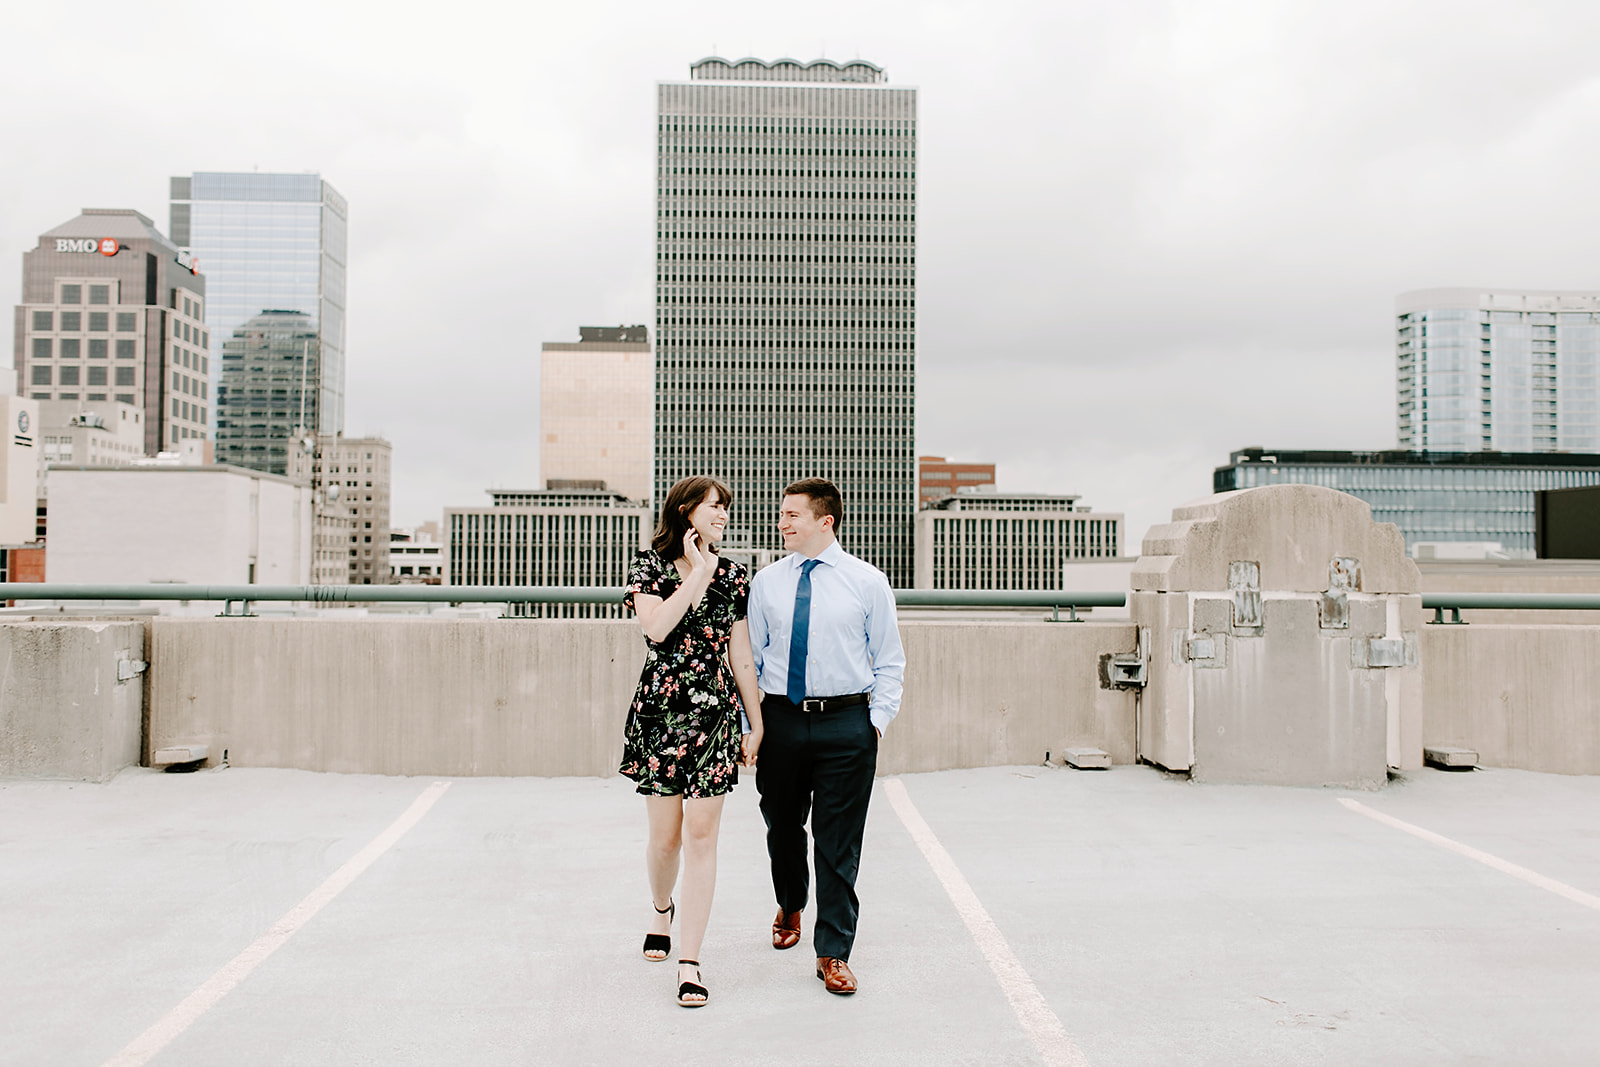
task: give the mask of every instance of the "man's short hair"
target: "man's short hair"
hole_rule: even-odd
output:
[[[831,482],[823,478],[812,477],[800,479],[786,486],[783,492],[783,496],[804,495],[810,500],[813,517],[819,520],[826,516],[833,516],[833,531],[837,534],[842,523],[843,511],[842,495],[837,487]]]

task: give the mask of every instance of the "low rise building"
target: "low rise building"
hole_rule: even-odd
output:
[[[46,496],[45,471],[53,464],[88,466],[129,466],[145,457],[144,442],[143,409],[137,405],[113,401],[94,402],[51,400],[39,402],[39,435],[41,442],[37,480],[37,496],[42,499]]]
[[[112,584],[165,583],[303,585],[310,583],[312,514],[310,487],[279,476],[227,466],[155,464],[126,467],[55,466],[47,474],[50,504],[49,573],[52,582]]]
[[[1078,496],[965,490],[940,498],[918,511],[915,530],[916,588],[962,590],[1051,590],[1064,588],[1064,567],[1073,560],[1111,560],[1119,557],[1124,516],[1077,506]]]
[[[1229,464],[1215,469],[1213,485],[1215,493],[1274,484],[1314,484],[1346,492],[1369,503],[1374,520],[1398,525],[1413,556],[1441,554],[1436,547],[1426,554],[1418,548],[1448,541],[1496,545],[1509,558],[1535,558],[1536,496],[1539,491],[1600,484],[1600,455],[1584,453],[1515,452],[1313,451],[1248,448],[1231,453]]]
[[[919,456],[918,461],[918,498],[920,507],[947,495],[952,495],[962,488],[973,488],[996,485],[996,464],[953,462],[941,456]]]
[[[654,526],[651,509],[624,495],[606,490],[488,490],[493,504],[487,507],[445,509],[447,585],[584,586],[622,586],[635,553],[646,547]],[[519,605],[511,613],[533,617],[621,617],[621,605]]]
[[[435,585],[442,584],[444,576],[444,547],[438,536],[438,523],[430,522],[414,528],[394,529],[390,531],[390,582],[397,584],[420,584]]]

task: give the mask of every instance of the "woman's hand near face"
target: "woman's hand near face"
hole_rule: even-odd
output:
[[[715,570],[715,557],[711,551],[701,548],[698,535],[692,528],[685,533],[683,542],[685,559],[689,564],[693,575],[701,577],[708,576]]]

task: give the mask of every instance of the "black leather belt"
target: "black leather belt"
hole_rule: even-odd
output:
[[[866,693],[859,693],[833,697],[817,698],[807,698],[798,704],[790,702],[792,706],[806,713],[828,712],[851,707],[870,705],[870,695]]]

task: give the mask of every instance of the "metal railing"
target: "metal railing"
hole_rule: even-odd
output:
[[[619,604],[625,587],[359,585],[266,586],[262,585],[206,585],[177,583],[123,584],[0,583],[0,600],[35,601],[77,600],[222,602],[228,615],[236,603],[247,613],[249,603],[274,601],[319,604],[352,603],[466,603]],[[1071,621],[1077,621],[1077,608],[1125,606],[1126,593],[1034,590],[895,590],[896,602],[902,606],[972,608],[1050,608],[1055,618],[1065,608]]]
[[[541,604],[617,604],[625,591],[623,587],[360,585],[267,586],[263,585],[209,585],[174,583],[128,584],[70,584],[48,583],[0,583],[0,600],[37,601],[82,600],[111,601],[180,601],[221,602],[228,606],[270,601],[318,604],[356,603]],[[1078,608],[1126,606],[1128,593],[1116,591],[1019,590],[937,590],[895,590],[897,604],[907,607],[989,608],[1048,608],[1058,615],[1065,608],[1073,621]],[[1446,623],[1444,612],[1451,612],[1450,623],[1462,623],[1460,612],[1467,609],[1600,611],[1600,594],[1463,592],[1422,594],[1422,607],[1435,611],[1434,623]]]
[[[1433,624],[1465,624],[1460,612],[1465,609],[1517,610],[1577,610],[1600,611],[1600,594],[1532,593],[1423,593],[1422,607],[1434,610]],[[1451,619],[1447,621],[1444,617],[1444,611],[1451,611]]]

